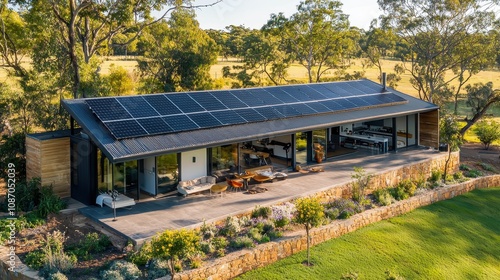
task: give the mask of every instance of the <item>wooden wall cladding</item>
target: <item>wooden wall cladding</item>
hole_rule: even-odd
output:
[[[428,112],[424,113],[420,113],[419,119],[420,137],[419,136],[420,141],[420,145],[425,146],[432,147],[438,149],[439,147],[439,110],[435,110]]]
[[[70,141],[69,137],[60,138],[45,140],[39,140],[28,137],[26,138],[27,162],[27,178],[40,177],[42,185],[52,185],[54,192],[61,197],[70,197]]]

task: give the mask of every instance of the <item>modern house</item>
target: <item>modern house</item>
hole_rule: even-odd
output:
[[[179,181],[210,175],[222,180],[231,174],[264,165],[271,165],[280,170],[293,170],[297,164],[305,165],[326,160],[338,154],[354,149],[368,149],[375,153],[385,153],[412,146],[420,145],[439,148],[439,108],[435,105],[415,98],[369,80],[352,81],[196,92],[158,94],[131,96],[64,100],[63,105],[72,117],[72,128],[66,135],[61,133],[56,137],[30,135],[31,142],[43,148],[44,141],[66,138],[59,146],[61,150],[70,151],[69,173],[71,186],[67,192],[75,199],[89,205],[94,204],[98,191],[115,189],[128,196],[138,200],[144,193],[154,196],[174,191]],[[31,176],[41,175],[34,166]],[[28,158],[33,154],[42,149],[28,151]],[[39,167],[47,164],[39,161]]]

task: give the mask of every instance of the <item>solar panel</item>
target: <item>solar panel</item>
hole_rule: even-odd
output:
[[[241,108],[245,108],[249,107],[230,92],[228,91],[219,91],[217,92],[213,92],[212,94],[222,103],[228,108],[231,109]]]
[[[135,96],[131,97],[127,97],[117,98],[116,100],[121,103],[121,104],[134,118],[151,117],[158,116],[158,114],[154,108],[150,106],[148,102],[140,96]]]
[[[326,84],[322,84],[322,86],[335,93],[336,96],[341,97],[347,97],[354,96],[354,93],[353,93],[349,91],[349,87],[346,86],[341,83],[328,83]]]
[[[199,104],[206,110],[208,111],[217,110],[227,109],[219,100],[209,93],[207,92],[200,92],[198,93],[189,93],[188,95]]]
[[[175,115],[171,116],[167,116],[162,118],[173,130],[175,132],[190,130],[197,129],[199,128],[197,124],[193,122],[190,118],[185,115]]]
[[[306,95],[307,95],[313,100],[320,100],[330,98],[324,95],[320,92],[316,90],[308,85],[307,86],[305,91],[304,91]]]
[[[266,88],[265,90],[271,94],[271,95],[285,103],[290,103],[296,102],[300,101],[296,98],[295,98],[283,90],[284,87],[272,87],[270,88]]]
[[[219,111],[211,112],[212,115],[220,121],[223,125],[240,124],[246,123],[246,120],[244,119],[239,115],[235,112],[231,110],[225,110],[223,111]]]
[[[365,96],[364,95],[363,100],[372,106],[374,106],[386,103],[386,101],[385,103],[381,97],[380,99],[380,94],[375,95]]]
[[[286,92],[290,95],[296,99],[300,101],[313,101],[313,99],[307,95],[301,87],[297,86],[285,86],[287,87],[282,87],[282,90]]]
[[[300,103],[298,104],[294,104],[288,105],[303,115],[308,115],[317,113],[317,111],[313,109],[307,104]]]
[[[347,99],[339,99],[335,100],[335,101],[346,109],[356,108],[357,107],[354,103],[350,102],[351,98]]]
[[[171,132],[174,130],[166,123],[165,123],[161,117],[155,117],[157,118],[153,118],[139,119],[137,120],[139,123],[150,135],[155,134],[159,134]]]
[[[139,124],[136,120],[123,120],[119,121],[113,121],[104,123],[114,137],[118,139],[127,138],[132,138],[137,137],[144,136],[148,134]]]
[[[105,121],[125,119],[133,118],[121,105],[115,98],[97,98],[95,99],[90,99],[86,100],[86,102],[94,113],[95,113],[100,120],[104,122]]]
[[[388,93],[390,94],[384,94],[382,95],[387,95],[387,98],[393,102],[403,102],[407,101],[406,99],[402,97],[392,93]]]
[[[354,97],[352,98],[347,99],[355,105],[355,107],[364,107],[372,105],[362,99],[365,97]]]
[[[257,108],[254,108],[257,112],[263,116],[268,120],[283,118],[284,116],[272,107],[261,107]]]
[[[322,84],[309,84],[308,86],[316,91],[321,93],[326,98],[336,98],[340,97],[340,96],[331,90],[326,87]]]
[[[324,101],[320,101],[321,104],[325,106],[332,111],[338,111],[345,110],[346,108],[334,100],[326,100]]]
[[[292,117],[301,115],[303,114],[299,112],[289,105],[282,105],[280,106],[273,106],[272,108],[277,111],[282,115],[286,117]]]
[[[182,112],[168,99],[162,94],[157,94],[153,95],[146,95],[142,97],[154,108],[162,115],[178,114]]]
[[[256,110],[249,108],[247,109],[238,109],[233,111],[235,112],[248,122],[253,122],[262,121],[266,120],[266,118],[258,113]]]
[[[232,91],[233,94],[239,99],[250,107],[262,106],[266,104],[262,101],[262,100],[257,97],[259,96],[250,91]]]
[[[284,102],[280,100],[271,94],[267,91],[263,89],[256,89],[254,90],[250,90],[250,93],[257,97],[258,99],[262,100],[265,105],[272,105],[279,104],[283,104]]]
[[[179,94],[166,94],[165,96],[177,106],[182,112],[186,113],[201,112],[206,110],[203,108],[187,94],[186,93],[183,93]]]
[[[201,128],[207,128],[212,127],[221,126],[221,123],[214,117],[209,113],[198,113],[194,114],[190,114],[189,117]]]
[[[308,106],[317,112],[317,113],[321,113],[330,112],[331,110],[319,102],[308,102],[307,105]]]

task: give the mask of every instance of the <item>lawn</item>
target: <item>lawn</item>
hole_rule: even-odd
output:
[[[474,191],[447,201],[442,201],[401,216],[377,223],[344,236],[324,243],[312,248],[311,257],[314,267],[307,267],[302,264],[306,257],[305,251],[268,266],[250,272],[237,279],[339,279],[343,275],[353,272],[357,273],[360,279],[385,279],[385,271],[387,270],[406,279],[500,279],[500,197],[500,188]]]

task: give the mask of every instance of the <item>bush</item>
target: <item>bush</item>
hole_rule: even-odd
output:
[[[212,239],[212,243],[215,251],[218,257],[221,257],[225,255],[225,250],[228,245],[228,242],[226,238],[221,236],[222,237],[216,237]]]
[[[334,200],[334,201],[327,204],[326,205],[327,209],[328,208],[338,209],[340,214],[341,213],[347,210],[349,212],[356,213],[360,213],[364,210],[363,209],[360,205],[351,200],[347,199],[339,198],[341,199]]]
[[[274,225],[279,228],[283,228],[284,227],[290,223],[296,210],[294,204],[288,202],[286,203],[281,205],[273,206],[271,207],[272,213],[272,218],[274,221]]]
[[[256,208],[252,211],[251,216],[253,218],[257,218],[261,217],[265,219],[269,218],[271,216],[272,212],[271,208],[269,207],[262,207],[256,206]]]
[[[481,162],[480,165],[482,169],[488,171],[492,172],[496,172],[495,168],[491,165],[486,163]]]
[[[459,169],[459,170],[464,171],[470,171],[471,169],[471,167],[465,164],[460,164]]]
[[[442,179],[443,175],[442,171],[435,169],[437,170],[432,170],[431,173],[430,179],[429,177],[430,182],[434,183],[440,181]]]
[[[143,244],[143,245],[138,251],[134,251],[130,253],[129,252],[128,258],[131,262],[139,266],[143,266],[147,264],[150,259],[151,261],[152,257],[152,250],[150,241]]]
[[[478,137],[481,143],[485,144],[485,149],[489,149],[490,144],[494,142],[495,141],[500,139],[500,123],[493,121],[482,120],[475,124],[475,126],[474,131]]]
[[[111,279],[115,280],[118,279],[129,280],[133,280],[137,279],[142,276],[141,272],[135,264],[122,260],[113,261],[113,262],[107,270],[101,272],[101,278],[104,280]],[[118,278],[114,278],[118,276]]]
[[[231,217],[227,217],[224,226],[220,229],[219,233],[224,236],[229,237],[233,237],[240,233],[241,231],[241,226],[239,221],[238,218],[230,216]]]
[[[393,198],[390,193],[389,190],[385,189],[380,189],[373,192],[373,193],[375,200],[379,205],[384,206],[390,205],[393,201]]]
[[[28,212],[34,210],[37,205],[39,204],[40,200],[40,190],[41,182],[40,178],[34,178],[27,182],[25,181],[18,182],[16,185],[16,211],[21,211]]]
[[[61,210],[66,208],[66,203],[58,196],[53,192],[52,186],[43,186],[40,190],[40,202],[36,211],[37,215],[42,218],[46,218],[50,213],[57,213]]]
[[[283,228],[289,224],[290,224],[291,220],[288,218],[284,217],[278,220],[274,220],[274,223],[275,227],[279,228]]]
[[[15,231],[18,232],[22,231],[23,229],[36,227],[45,223],[45,220],[38,217],[38,216],[31,212],[23,216],[21,216],[15,220],[0,219],[0,242],[2,243],[9,239],[11,231],[10,225],[13,223],[15,228]]]
[[[389,190],[394,199],[399,200],[403,200],[407,199],[415,194],[416,189],[416,185],[412,182],[409,180],[404,180],[399,183],[396,187]]]
[[[151,280],[163,277],[169,274],[169,267],[167,261],[164,260],[154,259],[151,263],[147,271],[147,279],[151,279]]]
[[[325,215],[328,219],[333,220],[337,219],[340,213],[339,209],[335,208],[326,208],[325,211]]]
[[[355,214],[351,209],[347,209],[345,210],[344,210],[339,214],[338,218],[341,219],[347,219],[351,217],[351,216]]]
[[[277,231],[273,230],[274,231],[267,232],[265,236],[269,237],[270,240],[274,240],[283,236],[283,233],[281,231]]]
[[[453,176],[454,180],[458,181],[462,181],[466,178],[465,177],[461,171],[459,171],[453,174]]]
[[[37,270],[41,269],[44,265],[46,261],[46,256],[44,252],[40,250],[36,250],[28,253],[25,258],[24,263],[29,266],[29,267],[34,269]]]
[[[361,203],[365,198],[365,191],[367,188],[372,175],[366,174],[365,170],[361,167],[354,167],[354,171],[355,173],[350,177],[354,180],[352,184],[352,200],[356,202]]]
[[[259,243],[263,236],[259,230],[260,229],[255,228],[251,228],[253,229],[250,229],[247,235],[254,240]]]
[[[94,233],[89,233],[85,235],[84,240],[80,241],[79,243],[72,246],[67,249],[74,253],[77,257],[82,258],[89,258],[91,253],[99,253],[104,251],[111,245],[111,241],[110,241],[108,236],[104,234],[100,235],[96,232],[92,232]]]
[[[58,272],[51,274],[48,276],[47,280],[68,280],[67,276],[62,273],[58,271]]]
[[[471,170],[464,173],[465,176],[471,178],[477,178],[483,176],[483,173],[481,171],[474,169]]]
[[[251,248],[255,247],[254,241],[250,238],[246,236],[241,236],[243,237],[238,237],[235,239],[231,241],[229,246],[236,249],[247,248]]]
[[[58,271],[65,273],[69,271],[74,265],[77,261],[76,256],[72,255],[67,255],[64,251],[64,247],[63,245],[66,239],[65,234],[59,231],[55,231],[52,233],[47,234],[46,238],[43,243],[42,250],[46,257],[44,265],[42,271],[43,271],[43,275],[47,276]]]
[[[214,224],[206,224],[206,222],[203,222],[202,226],[200,228],[200,233],[203,239],[209,239],[213,237],[217,234],[217,229]]]

